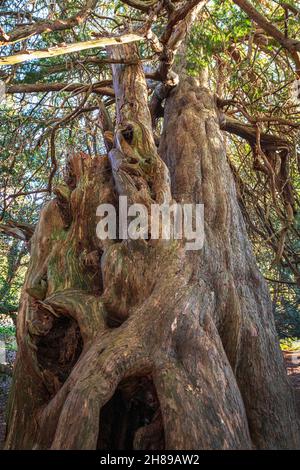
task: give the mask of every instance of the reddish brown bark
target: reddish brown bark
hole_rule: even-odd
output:
[[[69,162],[65,187],[57,188],[57,198],[44,207],[32,241],[31,261],[22,298],[18,321],[19,349],[9,410],[7,448],[93,449],[97,448],[192,449],[298,448],[299,438],[294,401],[278,345],[267,287],[256,266],[238,204],[234,184],[226,158],[215,101],[211,94],[192,79],[183,79],[168,98],[165,106],[164,129],[158,153],[154,142],[144,74],[140,65],[117,65],[113,67],[114,89],[117,100],[117,123],[113,148],[108,157],[88,158],[78,155]],[[144,203],[147,207],[153,202],[169,201],[205,203],[205,247],[197,252],[185,252],[184,242],[174,240],[101,242],[96,236],[96,208],[102,201],[117,204],[117,195],[127,195],[130,201]],[[136,55],[135,46],[120,46],[109,51],[113,58]]]

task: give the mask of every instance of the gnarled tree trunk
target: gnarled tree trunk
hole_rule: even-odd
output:
[[[293,397],[278,344],[267,287],[256,266],[238,204],[233,181],[227,161],[214,97],[193,79],[183,79],[166,100],[163,132],[158,153],[153,137],[145,79],[141,65],[114,65],[113,71],[117,110],[117,124],[113,148],[108,156],[93,158],[77,155],[69,160],[65,186],[56,187],[56,198],[44,208],[31,242],[31,260],[23,292],[18,319],[18,354],[10,400],[6,448],[15,449],[205,449],[298,448],[299,436]],[[146,204],[169,202],[203,203],[205,207],[205,245],[201,251],[185,251],[183,242],[176,240],[119,240],[103,242],[96,237],[96,208],[101,203],[113,203],[117,208],[119,195],[127,195],[130,201]],[[120,46],[110,48],[110,54],[115,58],[136,54],[135,45]]]

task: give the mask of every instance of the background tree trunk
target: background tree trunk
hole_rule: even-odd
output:
[[[154,142],[144,74],[141,65],[114,65],[113,72],[117,117],[114,145],[108,157],[88,158],[80,154],[70,159],[66,174],[66,185],[56,188],[56,198],[44,208],[32,240],[31,259],[18,316],[18,354],[10,400],[6,448],[100,449],[205,449],[298,448],[299,436],[294,400],[278,345],[267,287],[256,266],[238,204],[233,181],[226,158],[214,97],[192,79],[183,79],[166,100],[163,133],[158,153]],[[205,203],[205,247],[199,252],[184,251],[184,241],[127,241],[103,242],[96,238],[96,208],[102,202],[118,204],[118,195],[127,195],[130,202],[142,202],[148,207],[153,203],[171,202],[171,195],[178,202]],[[110,48],[112,58],[132,56],[138,53],[134,44]]]

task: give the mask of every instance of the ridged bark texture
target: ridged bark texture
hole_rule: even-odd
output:
[[[183,79],[166,100],[163,133],[158,152],[153,138],[145,78],[141,65],[115,65],[113,69],[117,114],[114,147],[107,157],[89,158],[79,154],[70,159],[66,173],[66,185],[56,189],[57,197],[43,209],[32,241],[31,260],[22,297],[18,319],[18,338],[19,348],[10,401],[6,448],[15,449],[49,448],[54,449],[285,449],[299,447],[299,433],[293,396],[278,344],[267,286],[257,268],[238,204],[233,180],[227,161],[214,97],[193,79]],[[154,202],[205,203],[205,244],[201,251],[187,252],[182,241],[122,240],[103,242],[96,238],[96,208],[102,202],[118,204],[118,195],[127,195],[131,202],[143,202],[148,208]],[[109,52],[113,58],[137,55],[136,46],[112,47]]]

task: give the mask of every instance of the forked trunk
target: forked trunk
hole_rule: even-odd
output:
[[[100,449],[207,449],[295,448],[300,444],[293,397],[278,344],[267,287],[256,266],[238,204],[233,181],[227,161],[214,97],[191,78],[183,79],[166,100],[163,132],[158,155],[153,136],[144,75],[140,65],[114,65],[113,70],[117,109],[117,123],[113,148],[107,157],[88,158],[79,154],[70,159],[66,174],[66,186],[55,189],[57,197],[44,208],[32,240],[31,260],[23,292],[18,319],[18,338],[19,348],[9,408],[7,448]],[[186,251],[181,240],[132,240],[100,241],[96,235],[96,207],[103,202],[118,205],[118,195],[127,196],[130,203],[142,203],[148,208],[154,203],[170,202],[174,200],[185,203],[203,203],[205,208],[205,242],[202,251]],[[115,58],[136,54],[135,46],[111,47],[110,54]]]

